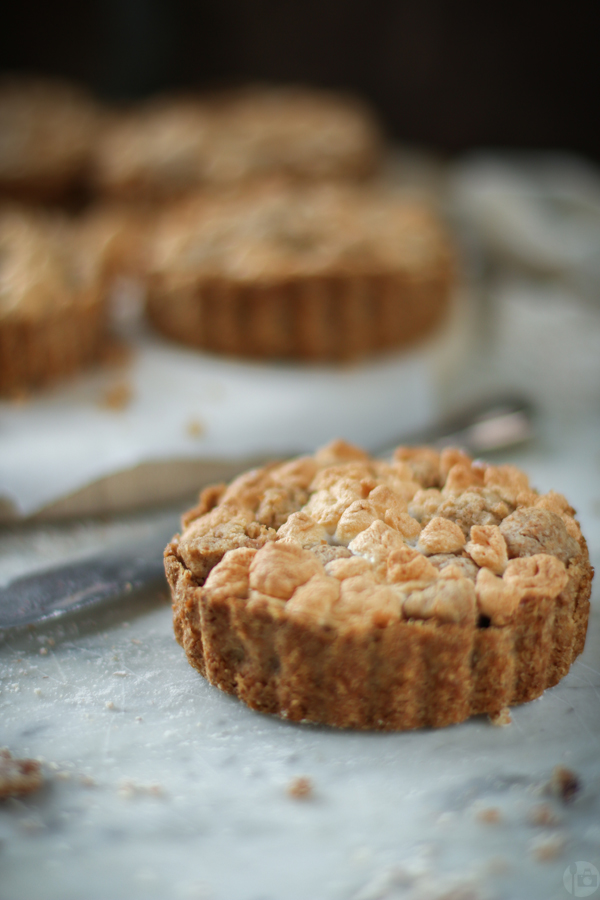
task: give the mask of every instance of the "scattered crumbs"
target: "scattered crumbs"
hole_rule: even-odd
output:
[[[126,677],[128,676],[128,672],[124,671],[115,671],[114,673],[113,671],[113,676],[120,677]]]
[[[201,437],[205,432],[205,427],[202,421],[199,418],[193,417],[187,421],[185,429],[186,432],[189,437],[196,438]]]
[[[131,386],[126,380],[113,385],[106,390],[101,397],[98,403],[100,407],[114,411],[120,411],[129,406],[133,398],[133,391]]]
[[[114,702],[109,700],[105,702],[105,708],[109,710],[115,710],[116,708]]]
[[[287,788],[287,793],[292,797],[296,799],[307,799],[313,796],[313,788],[311,780],[305,776],[300,776],[293,779],[289,784]]]
[[[48,655],[48,649],[45,647],[41,647],[39,651],[39,655],[44,656]]]
[[[531,856],[538,862],[552,862],[561,856],[566,846],[566,837],[561,834],[553,833],[555,834],[542,834],[532,840],[529,847]]]
[[[476,813],[476,818],[480,823],[488,825],[495,825],[500,823],[502,819],[500,811],[497,807],[488,807],[479,809]]]
[[[35,688],[33,692],[34,694],[35,695],[39,697],[42,695],[42,692],[40,688],[38,687],[36,688]]]
[[[556,766],[553,771],[549,784],[550,792],[566,803],[572,802],[581,790],[581,783],[579,778],[575,772],[563,766]]]
[[[28,794],[40,788],[44,781],[39,761],[31,759],[16,759],[6,748],[0,751],[0,800],[10,797],[16,797]]]
[[[120,783],[117,791],[118,795],[124,799],[130,800],[137,796],[149,796],[158,798],[163,797],[165,793],[163,787],[157,783],[146,785],[136,783],[130,780],[125,780]]]
[[[141,645],[141,640],[135,638],[131,638],[131,643],[137,645]]]
[[[549,804],[545,803],[540,803],[532,807],[528,812],[527,819],[530,824],[536,827],[555,827],[559,825],[561,821],[559,817]]]
[[[488,716],[492,725],[498,727],[504,727],[512,724],[512,718],[510,710],[508,707],[503,707],[497,714]]]

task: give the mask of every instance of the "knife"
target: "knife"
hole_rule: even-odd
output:
[[[118,550],[103,551],[84,560],[50,569],[16,579],[0,591],[0,632],[54,619],[67,614],[109,603],[115,603],[138,591],[162,588],[166,585],[163,564],[163,549],[179,527],[179,516],[175,514],[165,520],[164,516],[152,535],[141,541],[124,543]],[[439,447],[458,446],[475,456],[481,453],[505,449],[528,440],[532,435],[532,410],[529,403],[519,398],[504,398],[497,401],[475,406],[456,417],[444,421],[435,428],[403,440],[407,444],[427,443]],[[375,455],[386,456],[393,448],[380,448]]]

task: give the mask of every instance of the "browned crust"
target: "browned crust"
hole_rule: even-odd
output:
[[[398,273],[359,274],[342,272],[319,276],[306,275],[265,284],[245,284],[222,278],[207,278],[177,291],[164,287],[156,276],[150,283],[147,308],[149,317],[157,329],[170,338],[194,347],[234,355],[262,358],[287,358],[309,360],[340,360],[356,358],[380,351],[412,345],[430,333],[442,320],[449,306],[453,272],[449,259],[447,264],[416,278]]]
[[[89,301],[69,305],[37,317],[13,316],[0,318],[0,395],[14,395],[22,391],[43,386],[75,372],[97,360],[107,345],[107,318],[105,301],[100,295],[91,297]]]
[[[176,539],[165,550],[165,567],[173,598],[175,634],[193,666],[213,685],[242,699],[251,708],[291,719],[359,729],[400,730],[455,724],[477,714],[497,715],[504,707],[535,699],[564,676],[584,647],[593,573],[584,539],[580,540],[582,552],[568,565],[569,583],[556,598],[522,602],[509,625],[482,628],[468,624],[445,623],[435,620],[394,622],[384,628],[336,627],[292,622],[279,610],[248,611],[244,599],[213,599],[196,582],[179,557]]]

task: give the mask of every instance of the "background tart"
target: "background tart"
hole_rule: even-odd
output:
[[[91,151],[100,123],[99,108],[93,99],[81,88],[59,79],[7,76],[0,81],[0,194],[9,195],[16,199],[37,201],[58,200],[75,187],[80,187],[87,178]]]
[[[453,257],[446,231],[437,218],[421,204],[407,202],[383,190],[326,184],[297,187],[278,181],[215,197],[199,196],[169,209],[160,220],[149,252],[148,313],[155,327],[168,337],[195,347],[249,357],[318,360],[352,359],[386,349],[410,346],[439,326],[448,307],[453,283]]]
[[[96,248],[85,247],[75,228],[62,218],[11,208],[0,211],[0,394],[13,394],[42,385],[78,370],[96,360],[106,346],[108,313],[99,255]]]
[[[371,113],[356,100],[326,92],[291,87],[269,88],[251,88],[204,98],[197,96],[162,96],[110,117],[95,148],[92,171],[95,190],[100,194],[136,200],[164,200],[197,188],[216,188],[276,175],[299,179],[360,179],[373,173],[379,163],[381,144],[380,132]]]
[[[483,712],[496,717],[505,707],[533,699],[562,678],[585,644],[592,574],[586,545],[566,498],[554,492],[539,496],[517,468],[474,462],[456,449],[438,453],[428,448],[398,448],[391,463],[382,462],[343,442],[335,442],[312,456],[251,471],[228,486],[217,485],[202,492],[199,505],[184,517],[183,530],[165,549],[166,572],[172,590],[175,633],[191,664],[214,685],[241,698],[252,708],[293,719],[354,728],[396,730],[453,724]]]

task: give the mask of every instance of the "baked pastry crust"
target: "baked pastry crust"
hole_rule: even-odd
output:
[[[454,724],[482,712],[494,717],[508,706],[534,699],[561,679],[584,647],[593,572],[583,537],[565,498],[552,492],[543,496],[529,488],[526,476],[516,468],[474,462],[459,451],[447,450],[440,455],[428,448],[398,448],[391,463],[374,460],[353,446],[337,441],[312,456],[251,471],[227,486],[218,484],[201,492],[199,505],[184,517],[183,530],[165,549],[165,567],[173,598],[175,635],[194,667],[211,683],[243,700],[253,709],[296,720],[363,729],[400,730]]]
[[[107,344],[107,304],[98,253],[78,242],[77,230],[63,219],[10,207],[0,213],[0,394],[17,394],[67,375],[98,359]]]
[[[207,97],[179,96],[161,96],[143,105],[115,115],[109,120],[95,149],[92,173],[96,190],[114,197],[143,200],[165,200],[199,187],[207,188],[238,184],[275,174],[297,179],[360,179],[372,173],[379,160],[381,140],[379,130],[370,113],[357,100],[325,92],[291,87],[271,88],[251,87],[244,90]]]
[[[100,121],[99,108],[83,89],[59,79],[7,76],[0,81],[0,192],[21,200],[47,201],[61,199],[65,193],[85,180],[91,151]]]
[[[167,211],[159,222],[149,253],[148,314],[154,325],[166,336],[198,348],[248,357],[317,360],[351,359],[387,349],[410,346],[439,326],[448,308],[453,280],[453,258],[447,234],[438,219],[424,206],[403,201],[383,190],[334,185],[313,185],[300,188],[279,181],[216,197],[198,196]]]

